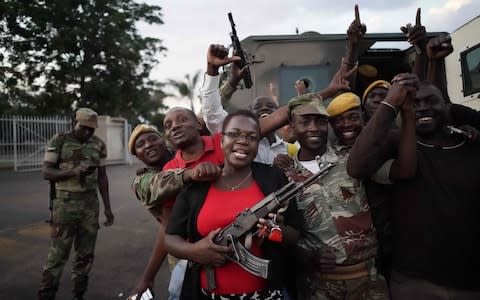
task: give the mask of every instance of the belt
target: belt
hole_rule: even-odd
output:
[[[335,269],[331,271],[324,273],[325,272],[320,273],[320,278],[326,280],[336,280],[338,281],[354,279],[369,276],[369,269],[367,261],[352,265],[337,265]]]
[[[57,190],[56,192],[56,196],[57,198],[68,199],[84,199],[85,197],[86,196],[97,193],[97,190],[89,190],[82,192],[73,192],[69,191]]]

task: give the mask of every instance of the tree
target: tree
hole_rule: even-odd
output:
[[[168,84],[174,88],[178,94],[177,96],[183,98],[187,98],[190,103],[191,110],[194,111],[194,107],[193,103],[195,94],[195,90],[198,84],[201,72],[200,70],[197,70],[191,78],[189,73],[185,75],[185,81],[180,81],[172,79],[168,79]]]
[[[152,25],[163,25],[161,7],[138,3],[133,0],[7,0],[0,3],[0,48],[4,54],[0,59],[0,103],[9,105],[11,111],[28,111],[39,114],[69,114],[75,106],[88,106],[100,113],[125,117],[132,122],[149,118],[150,112],[160,105],[162,93],[158,91],[159,84],[148,79],[152,67],[157,63],[157,54],[166,50],[159,39],[140,36],[135,25],[139,22],[145,22]]]
[[[124,115],[127,119],[132,120],[131,122],[134,126],[140,123],[147,123],[156,125],[158,128],[158,120],[162,120],[161,126],[163,126],[163,122],[164,114],[159,112],[168,109],[163,103],[163,99],[170,96],[163,91],[165,84],[161,83],[157,83],[148,90],[148,94],[144,97],[142,105],[137,105],[132,107],[131,110]],[[139,116],[139,118],[133,118]]]

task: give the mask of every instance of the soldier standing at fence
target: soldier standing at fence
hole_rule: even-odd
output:
[[[73,299],[80,300],[86,291],[88,282],[88,274],[93,264],[95,244],[99,227],[98,219],[99,215],[99,203],[97,193],[97,186],[102,197],[106,219],[105,226],[109,226],[113,224],[114,217],[110,207],[108,188],[108,180],[105,167],[106,149],[104,142],[93,134],[97,124],[97,113],[87,108],[81,108],[76,111],[73,129],[68,133],[56,135],[48,142],[45,154],[43,171],[45,179],[55,181],[56,195],[53,205],[53,215],[51,227],[51,238],[47,261],[43,269],[42,279],[37,299],[55,299],[64,265],[68,259],[72,244],[74,244],[74,256],[72,264]]]

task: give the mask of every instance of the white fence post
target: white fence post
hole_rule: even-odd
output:
[[[47,142],[53,135],[70,130],[71,122],[69,118],[58,116],[45,117],[41,116],[24,116],[12,115],[10,116],[0,115],[0,167],[8,166],[16,171],[24,171],[41,170],[43,163],[43,156]],[[123,138],[123,143],[122,147],[124,152],[117,159],[116,163],[132,163],[131,158],[128,152],[128,138],[131,130],[131,126],[126,119],[121,123],[117,123],[118,141]]]
[[[13,131],[13,151],[14,167],[14,171],[18,171],[17,163],[18,159],[17,154],[17,123],[16,116],[13,116],[13,127],[12,125]]]

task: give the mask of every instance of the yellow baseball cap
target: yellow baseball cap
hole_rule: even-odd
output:
[[[132,155],[136,155],[135,148],[135,142],[138,137],[142,134],[148,132],[153,132],[159,134],[157,135],[161,135],[159,131],[156,126],[151,125],[147,124],[140,124],[135,127],[130,136],[128,143],[128,149],[129,151]]]
[[[346,111],[347,111],[351,109],[360,107],[360,98],[355,94],[350,92],[346,92],[339,95],[332,100],[329,104],[326,109],[331,118],[339,115]]]

